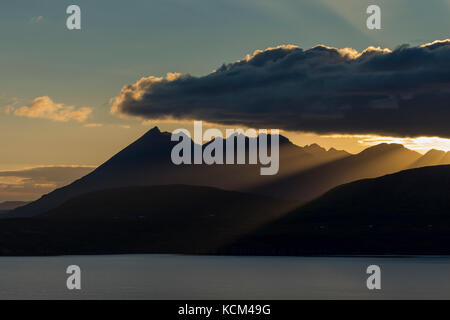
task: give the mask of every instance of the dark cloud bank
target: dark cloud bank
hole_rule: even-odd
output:
[[[203,77],[194,77],[190,75],[168,74],[166,78],[149,77],[124,87],[113,103],[112,113],[135,116],[147,119],[163,119],[167,118],[203,120],[228,125],[243,125],[256,128],[276,128],[294,131],[325,133],[375,134],[401,136],[433,136],[450,137],[450,39],[416,47],[402,46],[392,51],[371,47],[359,53],[349,48],[341,49],[319,46],[306,50],[293,46],[284,46],[258,51],[242,60],[226,65]]]

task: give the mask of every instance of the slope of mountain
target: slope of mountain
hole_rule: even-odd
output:
[[[450,151],[447,151],[447,152],[443,158],[442,157],[441,164],[450,164]]]
[[[273,181],[265,185],[260,185],[255,191],[261,193],[270,194],[271,190],[276,190],[286,198],[293,198],[304,202],[309,201],[336,186],[360,179],[378,177],[387,174],[403,170],[409,167],[421,157],[419,153],[410,150],[398,144],[381,144],[366,149],[358,154],[343,158],[314,167],[308,170],[302,171],[285,178]]]
[[[9,211],[25,205],[29,203],[30,202],[20,201],[6,201],[1,203],[0,204],[0,214],[3,214]]]
[[[244,252],[256,254],[429,254],[450,254],[450,166],[431,166],[422,168],[408,170],[378,178],[361,180],[337,187],[315,200],[250,235],[223,249],[223,253],[235,253]]]
[[[212,188],[180,185],[166,185],[147,187],[130,187],[97,191],[73,198],[59,207],[44,214],[30,218],[0,220],[0,255],[35,255],[155,252],[168,253],[172,252],[183,253],[210,253],[225,245],[292,210],[294,204],[268,197]]]
[[[446,164],[444,159],[446,156],[446,152],[439,150],[432,149],[425,154],[414,163],[412,164],[411,168],[416,168],[426,166],[431,166],[435,165]]]
[[[450,164],[450,151],[448,151],[442,159],[440,164],[443,165],[445,165]]]
[[[155,127],[133,143],[107,161],[91,173],[69,185],[59,189],[26,206],[10,212],[7,217],[22,217],[31,216],[45,212],[60,205],[71,198],[88,192],[110,188],[131,186],[148,185],[183,184],[215,187],[229,190],[246,191],[252,192],[257,186],[268,183],[276,179],[287,177],[294,173],[300,172],[321,164],[335,160],[350,155],[345,152],[333,150],[325,151],[306,150],[291,143],[287,138],[280,136],[280,171],[278,175],[272,176],[260,176],[260,165],[174,165],[171,160],[171,151],[176,142],[171,141],[171,133],[161,132]],[[272,196],[278,196],[283,195],[275,191],[267,193]],[[249,139],[247,137],[246,146],[248,150]]]

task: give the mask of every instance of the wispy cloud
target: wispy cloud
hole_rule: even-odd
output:
[[[5,113],[6,114],[10,114],[12,111],[13,113],[14,108],[17,104],[19,100],[16,98],[9,98],[1,96],[0,97],[0,105],[2,105],[0,108],[1,112]]]
[[[92,112],[92,109],[88,107],[83,107],[77,108],[74,106],[65,105],[61,103],[55,103],[50,97],[46,96],[42,96],[34,99],[32,103],[18,108],[13,111],[12,108],[8,110],[9,113],[13,113],[14,115],[19,116],[31,118],[38,118],[45,119],[62,122],[66,122],[72,120],[80,122],[84,122]]]
[[[43,19],[43,16],[35,16],[37,17],[32,17],[29,21],[29,23],[34,24],[36,24],[42,21],[43,21],[44,17]]]
[[[445,151],[450,151],[450,139],[446,139],[438,137],[427,137],[409,138],[387,137],[364,137],[358,141],[361,145],[369,146],[376,145],[382,143],[394,143],[403,145],[407,148],[413,150],[421,152],[426,152],[432,149],[440,150]]]
[[[84,125],[84,127],[91,128],[103,127],[103,124],[99,123],[88,123]]]

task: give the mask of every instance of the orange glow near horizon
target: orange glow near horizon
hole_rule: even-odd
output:
[[[407,138],[381,136],[366,134],[329,134],[323,135],[311,133],[291,132],[281,132],[285,135],[294,143],[301,146],[313,143],[316,143],[327,149],[333,147],[337,149],[341,149],[351,153],[358,153],[367,148],[382,143],[393,143],[400,144],[409,149],[424,154],[432,149],[441,150],[446,152],[450,151],[450,139],[438,137],[414,137],[416,138],[406,137]]]
[[[450,139],[448,139],[437,137],[426,137],[406,138],[390,137],[368,136],[357,141],[362,145],[369,146],[376,145],[382,143],[394,143],[401,144],[407,148],[421,153],[425,153],[432,149],[441,150],[446,152],[450,151]]]

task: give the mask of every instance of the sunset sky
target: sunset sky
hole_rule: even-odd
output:
[[[111,112],[112,100],[119,95],[123,86],[135,83],[143,77],[164,77],[169,73],[178,73],[201,77],[209,74],[224,64],[229,64],[251,55],[257,50],[291,44],[306,50],[320,44],[337,48],[352,48],[360,52],[370,46],[393,49],[403,44],[414,46],[450,38],[450,0],[396,0],[382,1],[348,0],[216,0],[185,0],[117,1],[113,0],[75,1],[82,9],[82,31],[70,31],[65,28],[66,7],[74,2],[55,0],[29,1],[17,0],[0,4],[0,142],[0,171],[16,170],[41,166],[69,165],[74,166],[94,166],[99,165],[155,125],[170,132],[180,126],[190,128],[189,124],[119,117]],[[431,148],[450,150],[450,140],[440,138],[400,139],[396,136],[386,137],[370,134],[342,133],[309,133],[285,130],[282,132],[298,145],[317,143],[327,148],[333,147],[355,153],[378,142],[398,142],[423,153]],[[367,5],[377,3],[382,8],[382,30],[370,30],[366,29]],[[7,180],[0,177],[0,185]]]

